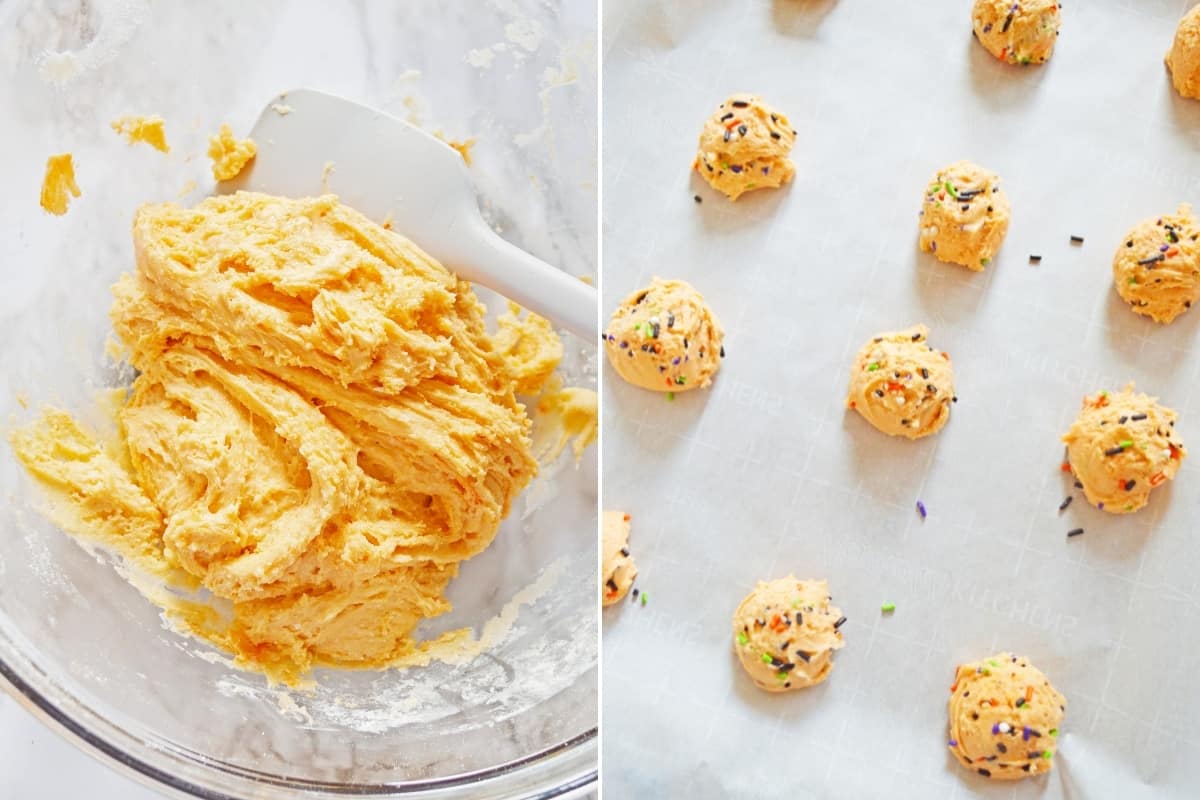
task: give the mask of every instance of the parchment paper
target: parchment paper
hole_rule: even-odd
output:
[[[1112,290],[1111,257],[1130,226],[1200,197],[1200,103],[1175,95],[1162,61],[1187,2],[1066,1],[1058,48],[1044,67],[1014,68],[996,62],[971,38],[970,2],[607,0],[605,16],[604,141],[604,313],[654,275],[689,280],[703,292],[728,330],[726,360],[711,390],[664,396],[635,389],[604,369],[604,504],[633,514],[632,548],[648,604],[627,602],[604,613],[604,780],[607,797],[1031,798],[1200,797],[1198,586],[1198,455],[1135,516],[1113,517],[1088,506],[1061,471],[1064,434],[1086,393],[1131,381],[1178,410],[1183,441],[1200,449],[1196,310],[1164,327],[1131,313]],[[1028,655],[1069,699],[1054,772],[1016,785],[992,783],[959,767],[947,751],[946,700],[956,664],[1006,649]],[[774,697],[753,688],[731,655],[729,617],[757,579],[787,575],[825,578],[849,621],[830,681],[807,691]],[[933,344],[954,356],[959,401],[941,434],[914,443],[885,437],[843,406],[851,359],[874,332],[928,323]],[[702,121],[732,91],[756,92],[789,115],[799,133],[794,184],[728,203],[689,171]],[[937,168],[965,157],[999,172],[1013,204],[1012,226],[998,258],[982,275],[937,262],[917,250],[917,215],[926,183]]]

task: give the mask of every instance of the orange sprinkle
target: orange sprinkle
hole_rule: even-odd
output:
[[[849,406],[849,408],[854,409],[856,408],[856,401],[850,401]]]
[[[996,699],[992,698],[987,701],[987,702],[991,703],[989,704],[994,707],[998,706],[998,702]]]
[[[1008,51],[1008,47],[1004,47],[1006,48],[1003,48],[999,56],[997,57],[1001,60],[1004,60]]]
[[[1170,445],[1171,459],[1176,460],[1181,458],[1179,449],[1174,446],[1175,445]]]
[[[1060,466],[1061,471],[1065,473],[1069,473],[1072,471],[1071,466],[1068,462],[1064,461]]]
[[[1025,703],[1027,704],[1031,703],[1033,695],[1033,686],[1027,686],[1025,693]]]
[[[953,693],[957,690],[959,683],[958,685],[957,679],[956,681],[950,688],[950,692]]]
[[[888,391],[903,391],[905,387],[901,384],[897,382],[891,381],[887,383],[887,387]]]
[[[941,351],[941,356],[948,361],[950,360],[950,357],[948,353],[944,351]]]
[[[731,130],[737,126],[741,123],[740,119],[734,118],[728,122],[727,122],[725,126],[727,130]]]
[[[1165,257],[1171,257],[1178,254],[1179,252],[1177,247],[1170,247],[1165,253]]]
[[[1159,472],[1149,478],[1149,484],[1153,487],[1157,486],[1163,482],[1166,478],[1165,473]]]
[[[625,521],[630,521],[631,519],[631,515],[627,513],[623,515],[624,522]]]

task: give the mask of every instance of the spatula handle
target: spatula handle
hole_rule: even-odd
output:
[[[480,220],[460,243],[461,263],[475,265],[475,270],[486,275],[486,279],[477,280],[482,284],[587,341],[595,342],[598,328],[598,296],[595,288],[546,263],[506,241]],[[470,270],[460,269],[460,274],[470,279]]]

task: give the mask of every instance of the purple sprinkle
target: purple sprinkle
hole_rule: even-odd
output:
[[[739,165],[734,165],[730,168],[732,172],[737,173],[741,173],[743,168]]]
[[[681,359],[679,357],[675,357],[677,358],[674,358],[672,363],[675,365],[679,364]]]
[[[763,175],[768,175],[769,173],[769,167],[763,167],[762,170]]]
[[[1163,244],[1159,248],[1161,252],[1165,252],[1169,249],[1169,245],[1168,244]]]
[[[999,724],[995,723],[992,728],[992,734],[994,735],[998,735],[1000,731],[999,728]]]
[[[992,28],[992,23],[987,23],[984,28],[983,31],[985,34],[990,32]]]
[[[931,252],[936,252],[937,248],[937,244],[936,241],[932,241],[931,244]]]
[[[1099,508],[1097,509],[1103,510],[1104,506],[1104,504],[1103,502],[1099,502],[1097,507]]]
[[[948,741],[948,746],[951,747],[957,747],[958,744],[956,740],[952,739]]]
[[[925,506],[922,501],[918,500],[916,503],[916,507],[922,519],[925,519],[927,516],[927,511]]]
[[[1023,740],[1028,741],[1031,737],[1031,731],[1029,727],[1025,726],[1023,729]]]
[[[628,342],[624,341],[620,341],[620,348],[623,349],[627,349],[628,347]]]

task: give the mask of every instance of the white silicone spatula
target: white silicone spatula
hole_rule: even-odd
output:
[[[258,146],[256,157],[235,180],[221,184],[220,192],[247,190],[296,197],[320,194],[325,164],[334,165],[328,184],[342,201],[378,222],[390,215],[394,228],[464,279],[496,291],[576,335],[594,340],[597,328],[597,294],[594,288],[534,257],[501,238],[483,221],[463,158],[446,143],[395,117],[338,97],[307,89],[285,92],[266,106],[250,134]]]

